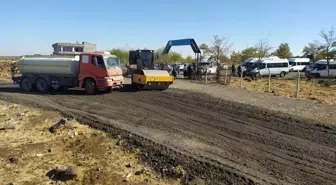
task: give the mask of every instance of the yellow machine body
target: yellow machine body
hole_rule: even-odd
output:
[[[138,88],[139,89],[153,89],[164,90],[168,88],[174,81],[174,77],[169,75],[169,74],[167,71],[163,70],[141,70],[141,72],[140,74],[134,73],[132,76],[132,84],[136,85]]]

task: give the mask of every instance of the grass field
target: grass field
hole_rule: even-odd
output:
[[[302,79],[300,82],[300,91],[299,98],[307,100],[313,100],[323,104],[336,104],[336,86],[334,85],[328,87],[318,84],[317,80],[313,81],[309,81]],[[274,95],[289,98],[296,98],[296,80],[289,80],[271,78],[271,91]],[[248,80],[244,79],[242,85],[243,83],[243,88],[253,91],[264,92],[268,92],[268,79],[254,80]],[[232,78],[230,84],[230,86],[236,87],[240,87],[240,82],[239,78]]]

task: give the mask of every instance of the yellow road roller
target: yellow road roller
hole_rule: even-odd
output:
[[[161,69],[156,69],[155,67],[155,63],[154,50],[135,50],[129,52],[129,62],[130,66],[135,66],[136,64],[136,69],[134,69],[131,77],[132,79],[132,85],[133,85],[139,90],[144,90],[148,89],[155,90],[163,90],[168,89],[169,85],[173,84],[174,78],[173,76],[169,75],[168,71],[162,68]],[[157,56],[158,60],[159,56]]]

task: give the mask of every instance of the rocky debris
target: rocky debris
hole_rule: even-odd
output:
[[[47,173],[47,175],[50,179],[58,181],[64,181],[76,179],[79,175],[79,171],[77,167],[75,166],[71,166],[59,165]]]
[[[131,162],[130,164],[129,162],[126,166],[127,168],[131,168],[132,166]]]
[[[43,157],[45,155],[41,153],[39,153],[35,155],[38,157]]]
[[[17,157],[13,156],[9,158],[10,163],[14,164],[18,164],[20,161],[21,160]]]
[[[128,182],[130,177],[133,175],[130,173],[126,175],[124,181],[124,182]]]
[[[7,183],[9,184],[5,184],[8,185],[15,185],[12,183]]]
[[[57,129],[63,125],[65,125],[67,121],[66,119],[61,119],[61,120],[51,127],[50,126],[49,130],[51,133],[55,133]]]
[[[135,172],[135,175],[139,175],[143,174],[147,173],[146,174],[150,172],[144,167],[142,169]]]
[[[27,143],[29,144],[33,144],[33,142],[30,138]]]
[[[181,178],[185,176],[186,174],[185,170],[181,167],[183,166],[178,165],[178,166],[172,168],[173,175],[177,178]]]
[[[47,151],[50,153],[53,151],[52,148],[49,148]]]
[[[68,133],[69,137],[73,138],[78,135],[78,132],[71,131]]]
[[[203,179],[196,177],[198,178],[195,178],[187,183],[187,185],[205,185],[205,181]]]
[[[122,146],[124,142],[123,140],[118,140],[117,144],[118,146]]]
[[[15,129],[15,125],[12,123],[9,122],[7,123],[3,126],[3,130]]]

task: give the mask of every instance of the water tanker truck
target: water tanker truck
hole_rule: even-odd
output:
[[[84,88],[86,94],[95,94],[99,91],[109,92],[114,88],[123,88],[123,82],[122,70],[120,67],[119,60],[116,56],[112,55],[108,52],[95,52],[91,53],[85,53],[75,56],[36,56],[34,55],[21,57],[14,65],[21,76],[15,76],[14,72],[17,71],[12,69],[13,74],[12,77],[13,82],[20,84],[20,88],[24,91],[28,92],[36,90],[43,93],[47,92],[51,89],[72,88],[78,87],[80,88]]]

